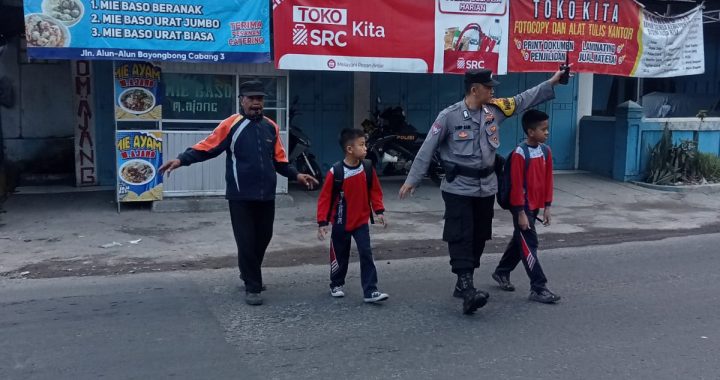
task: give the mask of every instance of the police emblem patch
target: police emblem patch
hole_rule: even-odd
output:
[[[431,128],[431,132],[433,135],[437,135],[441,130],[442,129],[440,125],[436,123],[434,124],[433,124]]]

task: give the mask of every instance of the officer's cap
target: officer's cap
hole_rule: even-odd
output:
[[[472,84],[477,83],[492,87],[499,85],[500,83],[492,78],[492,71],[487,69],[478,69],[476,70],[469,70],[465,73],[464,80],[466,84]]]
[[[241,83],[239,88],[241,96],[268,96],[264,91],[264,86],[262,82],[255,80],[251,80],[253,81],[248,81]]]

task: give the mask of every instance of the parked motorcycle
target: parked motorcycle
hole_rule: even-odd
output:
[[[288,160],[290,165],[294,165],[300,174],[308,174],[312,176],[322,183],[323,177],[322,171],[316,160],[315,155],[310,151],[311,143],[309,137],[298,127],[293,122],[295,117],[300,114],[296,106],[299,99],[295,96],[289,111],[289,151]]]
[[[362,124],[364,130],[368,136],[368,156],[376,166],[380,165],[381,173],[387,175],[407,174],[417,153],[424,142],[426,135],[418,132],[416,128],[407,122],[405,113],[401,106],[388,107],[381,111],[377,105],[375,110],[372,114],[372,119],[366,119]],[[436,151],[432,158],[427,174],[433,182],[439,185],[444,177],[444,170],[438,153]],[[377,104],[381,104],[381,99],[377,98]]]

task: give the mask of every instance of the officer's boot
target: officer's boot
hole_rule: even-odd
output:
[[[463,314],[472,314],[479,308],[483,306],[487,303],[488,297],[484,292],[479,292],[474,288],[473,281],[473,276],[472,272],[466,272],[458,275],[459,283],[463,298]]]
[[[453,293],[453,297],[459,298],[463,298],[463,294],[461,282],[461,275],[458,275],[458,276],[455,287]],[[489,293],[479,289],[476,289],[478,293],[481,293],[485,298],[489,298]],[[471,278],[473,274],[474,273],[471,273]]]

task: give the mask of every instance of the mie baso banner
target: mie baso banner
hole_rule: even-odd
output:
[[[154,201],[163,200],[163,177],[157,172],[162,163],[162,133],[158,131],[116,131],[117,181],[117,198],[119,202]]]
[[[114,66],[115,112],[115,119],[121,121],[136,120],[159,121],[162,117],[162,101],[159,86],[161,74],[160,68],[147,62],[129,62],[116,62]]]
[[[28,56],[39,59],[136,60],[194,62],[243,62],[258,63],[270,61],[269,4],[266,0],[24,0],[24,8]]]
[[[513,2],[510,11],[510,38],[508,50],[508,72],[555,72],[566,60],[573,65],[571,71],[637,77],[664,77],[704,73],[704,54],[701,7],[681,15],[666,17],[651,13],[634,0],[620,0],[613,2],[558,0],[542,1],[518,0]]]
[[[330,2],[319,0],[275,0],[273,7],[276,67],[280,69],[441,73],[464,73],[467,69],[488,68],[499,74],[506,73],[507,28],[509,15],[508,0],[436,0],[428,1],[406,0],[369,0],[363,1],[341,0]]]

